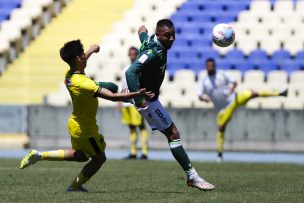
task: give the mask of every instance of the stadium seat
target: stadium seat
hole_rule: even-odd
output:
[[[261,61],[268,60],[268,56],[266,52],[264,50],[260,49],[255,49],[257,50],[254,50],[249,54],[248,59],[254,61]]]
[[[271,2],[268,0],[253,0],[250,5],[250,10],[253,11],[258,11],[262,13],[266,13],[270,12],[271,8]]]
[[[261,86],[265,84],[265,75],[263,71],[259,70],[249,70],[244,73],[244,79],[243,83],[244,85],[253,87],[254,86]]]
[[[284,109],[304,109],[304,101],[303,99],[287,98],[284,100],[283,107],[284,105]]]
[[[287,0],[281,1],[279,0],[275,2],[274,8],[274,12],[281,13],[286,13],[290,14],[295,11],[294,2],[291,0]]]
[[[267,84],[274,87],[275,86],[279,84],[282,85],[287,85],[288,83],[288,75],[286,71],[278,70],[272,70],[274,71],[270,71],[267,76]]]
[[[242,82],[242,75],[241,71],[237,70],[228,70],[226,71],[228,75],[232,77],[238,84],[241,84]]]
[[[301,85],[303,86],[304,71],[298,71],[300,70],[291,72],[290,77],[290,85],[295,85],[299,86]]]
[[[236,49],[232,49],[227,52],[225,56],[225,59],[230,60],[232,59],[235,60],[243,59],[244,58],[244,54],[242,50],[235,48]]]

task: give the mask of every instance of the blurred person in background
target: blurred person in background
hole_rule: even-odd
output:
[[[118,105],[118,109],[121,113],[121,117],[122,123],[128,125],[129,127],[130,133],[129,137],[130,143],[130,154],[124,159],[137,159],[137,152],[138,130],[140,131],[141,139],[140,137],[141,143],[141,155],[138,159],[147,160],[148,158],[148,133],[146,129],[143,117],[141,115],[131,103],[123,103],[119,102]],[[134,47],[130,47],[128,51],[128,54],[131,64],[134,62],[138,54],[138,49]],[[122,91],[126,90],[128,89],[125,76],[125,71],[129,68],[129,64],[123,71],[122,79],[122,83],[121,87]]]
[[[207,74],[198,82],[198,91],[197,91],[199,100],[205,102],[212,102],[214,106],[217,113],[217,123],[218,129],[216,137],[218,155],[216,160],[219,162],[223,161],[223,154],[224,136],[226,127],[232,117],[235,110],[239,107],[246,104],[250,100],[254,98],[260,97],[287,96],[288,91],[286,90],[282,92],[275,90],[261,90],[259,91],[247,90],[240,92],[236,92],[237,82],[226,73],[225,71],[217,69],[215,60],[212,58],[208,58],[205,63],[206,69]]]

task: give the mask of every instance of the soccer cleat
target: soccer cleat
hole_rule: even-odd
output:
[[[223,162],[223,157],[219,156],[216,158],[216,162],[220,163]]]
[[[128,160],[138,159],[137,158],[137,156],[135,155],[129,154],[128,156],[123,159]]]
[[[148,160],[148,156],[144,154],[142,154],[139,159],[142,160]]]
[[[288,93],[288,89],[287,89],[283,91],[278,95],[282,96],[287,97]]]
[[[195,187],[201,190],[206,191],[210,191],[216,188],[215,187],[215,186],[209,183],[203,179],[199,176],[194,177],[196,178],[190,180],[189,178],[187,181],[188,186],[193,187]]]
[[[81,186],[77,189],[73,189],[70,185],[69,187],[68,185],[67,192],[88,192],[88,190]]]
[[[32,150],[21,160],[20,165],[20,169],[23,169],[37,162],[37,161],[41,160],[41,156],[39,152],[36,150]]]

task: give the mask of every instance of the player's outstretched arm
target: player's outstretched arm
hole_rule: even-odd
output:
[[[148,31],[146,27],[144,26],[146,25],[141,25],[138,30],[138,35],[139,35],[143,32],[148,33]]]
[[[148,32],[147,28],[143,25],[139,27],[138,31],[138,35],[141,43],[143,43],[148,37]]]
[[[150,99],[154,97],[155,95],[156,94],[149,91],[147,93],[145,89],[140,89],[140,90],[135,92],[121,93],[113,93],[110,91],[104,88],[99,88],[99,89],[95,96],[103,98],[108,100],[115,101],[125,101],[133,98],[139,96],[143,96]]]
[[[85,52],[86,59],[87,59],[94,53],[98,53],[100,49],[100,46],[96,44],[92,45],[91,45],[88,51],[87,49],[87,52]]]

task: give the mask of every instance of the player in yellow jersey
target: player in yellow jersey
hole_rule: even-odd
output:
[[[130,154],[124,159],[137,159],[137,143],[138,139],[137,128],[140,132],[141,148],[141,156],[138,158],[142,160],[147,160],[148,158],[148,139],[149,135],[147,130],[145,126],[144,120],[140,113],[137,110],[131,103],[118,103],[118,109],[120,110],[121,114],[121,119],[123,124],[127,124],[129,127],[130,133],[129,137],[130,143]],[[138,54],[138,49],[134,47],[130,47],[128,51],[128,54],[131,64],[135,61]],[[122,79],[122,83],[121,88],[124,89],[128,89],[126,80],[125,75],[125,71],[130,67],[128,66],[123,70]]]
[[[64,160],[68,161],[87,162],[91,158],[89,162],[85,165],[79,174],[68,187],[66,191],[76,191],[86,192],[88,191],[81,186],[85,183],[97,172],[106,160],[106,157],[104,152],[106,144],[102,135],[98,133],[98,127],[96,123],[96,116],[98,105],[98,97],[114,101],[126,101],[140,95],[149,98],[153,97],[155,95],[150,92],[146,92],[145,89],[140,89],[139,91],[131,93],[113,93],[105,88],[99,87],[88,77],[85,74],[86,63],[91,54],[99,52],[99,45],[92,45],[88,51],[84,52],[83,46],[80,40],[76,40],[65,43],[64,45],[60,50],[60,56],[71,68],[66,72],[65,83],[72,99],[73,107],[73,111],[68,122],[68,131],[71,136],[71,140],[72,148],[69,149],[43,152],[39,152],[35,150],[30,151],[22,160],[20,164],[20,168],[23,169],[38,161],[49,160],[59,161]]]

